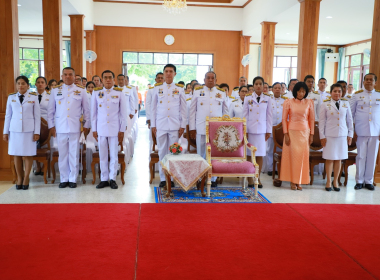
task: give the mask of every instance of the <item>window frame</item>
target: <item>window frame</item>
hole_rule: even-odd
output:
[[[360,73],[359,80],[360,88],[354,90],[360,90],[363,86],[363,81],[366,69],[368,69],[370,65],[371,64],[363,64],[364,62],[364,54],[362,53],[352,53],[354,54],[346,55],[345,58],[345,62],[347,57],[348,57],[348,65],[345,65],[345,72],[347,68],[347,75],[345,78],[348,84],[352,84],[353,77],[352,74],[353,71],[356,70],[360,69]],[[354,55],[361,55],[360,64],[360,65],[355,66],[351,66],[351,64],[352,56],[356,56]]]
[[[296,67],[291,66],[293,65],[293,59],[296,58],[298,63],[298,56],[291,56],[279,55],[275,55],[274,58],[275,62],[274,60],[273,71],[275,68],[288,69],[289,71],[289,80],[294,78],[291,77],[292,73],[293,68],[294,69],[297,69],[297,65]],[[288,67],[277,67],[278,61],[278,57],[285,57],[290,58],[290,66]],[[288,86],[289,81],[285,81],[286,85]],[[277,81],[272,81],[275,82],[279,82]],[[296,76],[295,79],[297,78]]]

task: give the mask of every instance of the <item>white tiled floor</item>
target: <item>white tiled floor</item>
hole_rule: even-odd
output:
[[[135,145],[135,153],[133,158],[127,167],[127,171],[125,175],[125,185],[122,186],[119,175],[117,181],[119,185],[119,189],[115,190],[108,188],[98,190],[91,184],[92,178],[92,173],[88,174],[87,179],[87,184],[84,185],[78,182],[78,188],[74,189],[67,188],[63,189],[59,189],[57,184],[43,184],[43,177],[31,175],[30,189],[26,191],[22,190],[16,190],[13,184],[5,182],[0,182],[0,203],[151,203],[155,203],[154,186],[158,186],[159,182],[159,177],[157,172],[153,184],[149,185],[149,171],[148,166],[149,160],[148,141],[148,130],[145,124],[145,117],[139,118],[139,129],[138,138]],[[291,191],[289,183],[284,182],[281,188],[273,187],[271,177],[265,174],[261,174],[261,180],[264,188],[259,190],[267,199],[274,203],[339,203],[362,204],[380,204],[380,190],[370,191],[365,189],[357,191],[354,190],[355,181],[354,180],[355,168],[351,167],[349,171],[349,179],[347,187],[341,187],[341,192],[328,192],[324,191],[325,183],[321,176],[315,176],[315,180],[313,186],[307,185],[303,185],[304,191]],[[237,179],[224,179],[222,186],[239,186],[239,180]]]

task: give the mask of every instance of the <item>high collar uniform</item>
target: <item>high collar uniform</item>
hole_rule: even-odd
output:
[[[126,106],[127,110],[127,119],[130,114],[134,116],[135,114],[135,110],[136,108],[134,102],[134,95],[133,88],[130,86],[125,86],[123,87],[122,88],[122,92],[124,93],[125,97]]]
[[[282,118],[283,106],[284,101],[288,98],[283,95],[277,98],[273,97],[272,98],[272,126],[275,126],[282,122]]]
[[[317,93],[318,92],[320,94],[322,102],[329,98],[330,96],[331,98],[331,96],[330,92],[326,91],[327,90],[323,91],[322,91],[318,89]]]
[[[245,117],[247,121],[247,132],[253,134],[272,133],[272,98],[268,94],[262,93],[260,96],[260,100],[261,101],[257,102],[258,95],[254,92],[253,94],[248,94],[245,98],[243,108],[243,117]]]
[[[50,92],[48,92],[44,91],[41,95],[41,102],[39,103],[40,107],[41,117],[45,119],[47,122],[48,107],[50,96]],[[37,100],[38,102],[38,98],[39,94],[37,91]]]
[[[239,118],[243,118],[243,103],[244,103],[240,98],[238,99],[233,100],[229,106],[229,114],[231,118],[235,117]]]
[[[152,96],[154,88],[155,87],[150,87],[147,92],[145,106],[146,115],[146,119],[147,121],[151,119],[151,110]]]
[[[312,91],[308,93],[307,99],[313,100],[314,105],[315,121],[318,121],[319,117],[319,110],[320,106],[323,101],[321,98],[321,96],[318,91]]]

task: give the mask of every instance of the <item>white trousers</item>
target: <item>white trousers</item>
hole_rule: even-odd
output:
[[[362,184],[373,184],[374,170],[375,170],[376,160],[378,152],[379,144],[379,136],[358,136],[357,141],[357,146],[356,169],[356,174],[355,179],[357,183]]]
[[[206,135],[197,134],[196,136],[197,154],[206,159]],[[211,178],[212,183],[213,182],[215,182],[217,178],[216,176],[215,176]]]
[[[76,133],[57,133],[57,140],[59,156],[59,160],[60,182],[69,182],[76,183],[77,178],[79,171],[79,151],[80,145],[79,140],[80,136],[80,132]]]
[[[157,134],[156,135],[158,151],[159,158],[160,162],[169,152],[169,147],[176,142],[178,142],[178,130],[169,130],[171,131],[163,130],[157,130]],[[162,167],[160,163],[159,165],[159,169],[160,181],[166,181],[165,175],[162,169]]]
[[[101,181],[116,180],[116,178],[118,167],[118,137],[116,136],[113,137],[99,136],[98,139],[100,163],[101,175]],[[108,158],[111,160],[108,162]]]

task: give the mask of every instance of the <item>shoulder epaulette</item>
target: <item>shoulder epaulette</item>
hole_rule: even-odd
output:
[[[326,93],[331,93],[328,91],[326,91]]]
[[[239,88],[235,88],[237,89],[233,89],[233,91],[239,91]]]
[[[180,87],[183,88],[184,86],[184,85],[176,83],[175,85]]]
[[[380,92],[380,90],[375,90],[376,92]]]
[[[229,96],[229,98],[234,99],[236,99],[232,96]]]
[[[104,88],[102,87],[96,87],[98,88],[94,88],[94,91],[102,90]]]
[[[60,85],[55,85],[57,86],[53,86],[53,88],[57,88],[62,86]]]
[[[188,101],[192,99],[193,98],[190,98],[186,99],[186,101]]]
[[[198,90],[203,89],[203,86],[198,86],[200,87],[196,87],[195,90]]]
[[[11,93],[7,94],[10,96],[11,95],[17,94],[17,92],[13,92],[15,93]]]
[[[344,97],[352,98],[351,95],[347,95]]]
[[[154,89],[154,87],[149,87],[149,89]]]
[[[36,96],[38,95],[34,92],[29,92],[29,94]]]
[[[185,94],[190,94],[190,92],[185,92]]]
[[[223,92],[225,92],[225,90],[221,88],[217,87],[216,86],[217,89]]]
[[[159,86],[163,84],[164,83],[157,83],[153,86]]]
[[[319,95],[321,94],[317,91],[314,91],[314,93]]]
[[[123,91],[123,89],[119,87],[114,87],[113,89],[117,91]]]
[[[132,87],[130,86],[126,86],[128,89],[132,89]]]
[[[85,89],[85,87],[80,85],[75,85],[80,88]]]
[[[341,100],[345,101],[349,101],[347,99],[343,98],[341,98]]]
[[[281,98],[285,99],[285,100],[289,98],[287,97],[282,95]]]
[[[49,96],[51,93],[50,91],[46,91],[46,92]]]
[[[237,99],[236,99],[231,102],[235,102],[239,100]]]
[[[87,91],[85,92],[89,93],[91,92]]]
[[[332,100],[328,98],[323,101],[323,102],[327,102]]]
[[[244,96],[247,96],[245,97],[252,96],[252,93],[249,93]]]
[[[356,91],[355,94],[357,94],[363,92],[363,90],[358,90],[360,91]]]

